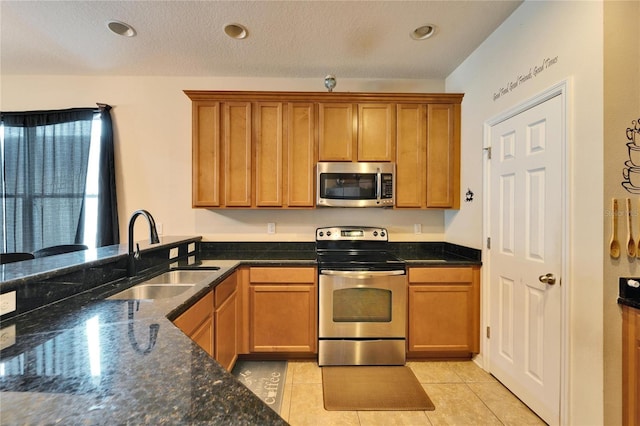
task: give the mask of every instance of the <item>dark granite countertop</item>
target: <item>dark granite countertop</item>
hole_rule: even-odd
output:
[[[211,272],[211,276],[179,296],[151,301],[104,300],[108,296],[132,285],[128,282],[105,285],[79,295],[3,322],[1,358],[4,372],[0,379],[0,402],[2,406],[2,424],[222,424],[271,425],[286,424],[279,416],[179,330],[168,318],[174,318],[240,264],[234,261],[218,261],[219,270]]]
[[[144,274],[133,278],[126,278],[126,248],[115,246],[2,266],[1,293],[16,290],[21,298],[35,299],[38,305],[7,319],[3,318],[0,328],[0,358],[5,372],[0,377],[0,403],[2,407],[1,424],[267,424],[271,425],[286,424],[280,417],[170,322],[241,265],[295,266],[316,264],[315,243],[202,243],[199,237],[165,237],[159,246],[142,246],[143,256],[149,263]],[[194,287],[175,297],[150,301],[107,300],[106,298],[153,275],[174,266],[191,267],[220,267]],[[412,265],[480,265],[479,251],[445,243],[393,243],[394,253]],[[168,260],[167,253],[175,245],[181,245],[178,261]],[[194,255],[191,245],[195,242],[198,246]]]
[[[315,244],[302,242],[292,243],[248,242],[231,243],[227,242],[203,242],[201,245],[202,259],[230,259],[241,260],[247,263],[256,264],[265,263],[277,265],[279,261],[284,261],[288,264],[295,262],[306,264],[314,264],[316,259]],[[398,257],[406,261],[409,266],[468,266],[481,265],[481,252],[482,251],[444,242],[395,242],[389,244],[389,250]]]

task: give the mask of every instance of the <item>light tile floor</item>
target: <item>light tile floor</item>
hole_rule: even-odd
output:
[[[428,361],[407,363],[418,379],[436,407],[434,411],[326,411],[323,406],[322,373],[316,362],[306,361],[289,361],[280,415],[292,426],[315,425],[355,425],[359,426],[372,425],[542,425],[546,424],[540,419],[494,378],[471,361],[449,362]]]

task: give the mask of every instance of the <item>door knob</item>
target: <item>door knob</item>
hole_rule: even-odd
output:
[[[539,276],[539,281],[546,284],[550,285],[554,285],[556,283],[556,279],[554,275],[551,273],[547,273],[547,274]]]

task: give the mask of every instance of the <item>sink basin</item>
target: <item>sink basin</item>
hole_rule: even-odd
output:
[[[139,284],[109,297],[108,300],[155,299],[160,299],[174,297],[186,291],[212,275],[211,271],[201,270],[172,270],[147,280]]]
[[[145,281],[143,284],[179,284],[190,283],[195,284],[212,275],[212,271],[200,270],[171,270],[173,271],[166,272],[162,274]]]
[[[135,286],[109,297],[108,300],[130,300],[135,299],[139,300],[150,299],[160,299],[173,297],[178,295],[195,286],[195,284],[187,283],[189,284],[151,284],[143,283]]]

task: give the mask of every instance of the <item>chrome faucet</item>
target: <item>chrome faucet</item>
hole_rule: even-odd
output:
[[[131,216],[129,221],[128,234],[128,276],[132,276],[136,275],[136,262],[140,257],[139,244],[136,243],[136,248],[134,253],[134,224],[138,216],[145,216],[149,224],[150,236],[150,244],[155,244],[159,243],[159,238],[157,232],[155,221],[149,212],[141,209],[134,212]]]

